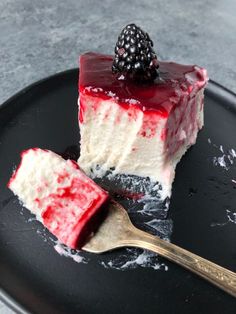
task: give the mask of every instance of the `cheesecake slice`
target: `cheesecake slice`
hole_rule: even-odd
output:
[[[71,248],[76,248],[80,247],[94,226],[91,224],[97,221],[98,217],[103,205],[108,198],[108,193],[103,190],[98,186],[80,170],[76,162],[64,159],[51,151],[35,148],[24,151],[21,156],[21,163],[9,181],[8,186],[19,198],[25,207],[31,211],[44,226],[64,244]]]
[[[118,76],[113,74],[111,70],[113,60],[112,56],[88,52],[80,56],[79,95],[79,123],[81,138],[80,144],[81,152],[78,162],[87,175],[96,180],[107,189],[113,192],[130,196],[143,201],[146,206],[153,207],[160,210],[160,216],[165,217],[167,210],[176,166],[187,149],[196,142],[198,132],[203,126],[204,88],[208,80],[206,70],[194,65],[183,65],[171,62],[159,62],[159,76],[152,82],[138,83],[122,75]]]

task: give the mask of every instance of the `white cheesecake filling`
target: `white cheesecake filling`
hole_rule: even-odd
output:
[[[83,121],[80,125],[81,141],[81,154],[78,162],[81,168],[91,177],[103,177],[105,173],[111,169],[114,176],[118,174],[134,175],[142,177],[148,177],[154,182],[158,181],[162,186],[162,198],[164,199],[171,194],[171,188],[174,178],[176,165],[189,147],[195,143],[198,131],[203,125],[203,88],[197,91],[193,89],[190,95],[186,93],[182,98],[181,103],[172,110],[167,118],[159,115],[152,115],[153,123],[154,127],[150,129],[148,123],[145,132],[145,136],[142,135],[146,121],[151,116],[144,111],[135,107],[135,116],[129,114],[129,110],[125,109],[121,106],[113,99],[103,100],[92,96],[80,94],[80,102],[84,103],[83,114]]]
[[[30,149],[22,153],[22,158],[21,163],[10,181],[8,185],[15,195],[17,195],[24,206],[37,216],[37,219],[41,221],[42,214],[48,207],[53,205],[55,196],[60,199],[60,192],[61,196],[60,203],[65,205],[65,209],[71,207],[75,209],[77,205],[76,200],[68,202],[67,198],[63,196],[64,188],[70,187],[72,193],[78,192],[74,186],[75,191],[73,191],[73,180],[81,180],[81,183],[87,183],[91,185],[91,180],[85,176],[83,172],[79,170],[75,162],[69,160],[65,160],[58,155],[50,151],[37,148]],[[84,205],[89,205],[90,201],[96,197],[101,188],[97,187],[92,191],[86,194],[86,189],[84,189],[87,199],[87,203]],[[81,191],[81,193],[81,199],[83,196]]]

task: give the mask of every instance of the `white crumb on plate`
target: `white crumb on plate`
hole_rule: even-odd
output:
[[[54,247],[54,248],[59,255],[71,258],[76,262],[79,263],[86,263],[86,265],[88,261],[84,257],[80,255],[78,250],[71,250],[67,247],[60,243],[61,242],[56,241]],[[74,254],[71,253],[74,252]]]
[[[224,150],[222,145],[221,144],[219,148],[222,153],[224,153]]]
[[[231,211],[233,210],[226,209],[225,214],[226,214],[225,221],[221,222],[215,222],[211,223],[210,227],[217,227],[215,226],[221,227],[226,225],[230,223],[236,224],[236,211]]]
[[[224,155],[223,155],[219,157],[213,157],[213,163],[215,166],[219,166],[224,168],[226,170],[230,169],[229,168],[226,163],[226,159],[225,161],[226,156]]]
[[[236,151],[233,149],[232,149],[229,151],[232,157],[235,158],[236,158]]]
[[[236,224],[236,211],[234,212],[230,210],[226,210],[227,218],[229,222]]]
[[[211,143],[218,151],[218,156],[214,156],[212,159],[214,166],[219,166],[225,170],[228,171],[235,162],[236,156],[236,152],[234,148],[227,150],[224,149],[223,145],[220,145],[212,144],[212,142],[210,138],[208,138],[208,142],[211,146]]]

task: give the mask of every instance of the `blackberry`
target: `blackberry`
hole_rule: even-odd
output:
[[[159,65],[158,62],[157,57],[153,49],[153,43],[148,34],[140,28],[134,24],[128,24],[122,31],[118,38],[115,48],[115,55],[112,66],[112,73],[118,73],[123,74],[133,79],[141,81],[154,80],[158,75],[158,69]]]

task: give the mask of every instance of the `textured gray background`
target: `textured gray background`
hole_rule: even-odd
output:
[[[185,0],[147,0],[141,1],[99,0],[70,0],[64,1],[48,0],[0,0],[0,104],[12,95],[29,84],[47,76],[77,66],[79,54],[88,50],[112,53],[119,32],[128,22],[134,22],[150,33],[155,48],[160,59],[173,60],[182,63],[197,64],[207,68],[210,78],[219,82],[236,93],[236,0],[197,0],[193,1]],[[6,314],[13,313],[0,303],[0,314]]]
[[[236,1],[232,0],[210,0],[206,1],[170,0],[122,1],[118,0],[110,1],[106,0],[98,1],[89,0],[85,1],[72,0],[62,1],[50,0],[0,0],[0,104],[13,94],[29,84],[39,79],[63,70],[77,66],[78,55],[86,50],[100,51],[106,53],[112,53],[116,39],[122,27],[132,21],[136,23],[149,32],[155,44],[155,48],[161,59],[175,60],[184,63],[195,63],[207,68],[211,78],[236,92]]]

